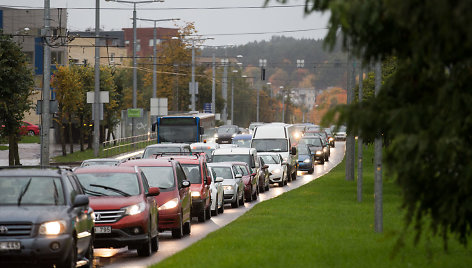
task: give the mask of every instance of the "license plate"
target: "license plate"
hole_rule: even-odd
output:
[[[94,226],[94,230],[96,234],[112,233],[111,232],[112,229],[111,226],[96,226],[95,228]]]
[[[21,248],[21,243],[17,241],[6,241],[4,242],[0,242],[0,250],[20,250]]]

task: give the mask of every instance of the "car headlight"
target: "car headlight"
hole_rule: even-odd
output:
[[[334,141],[334,138],[330,137],[329,140],[330,142]]]
[[[191,194],[192,197],[200,197],[200,195],[201,197],[200,192],[196,191],[192,191]]]
[[[172,209],[176,207],[177,207],[179,201],[178,198],[175,198],[167,202],[158,208],[158,210],[163,210]]]
[[[216,132],[214,135],[215,138],[218,138],[218,134]]]
[[[311,159],[309,158],[306,159],[302,162],[306,163],[310,163],[311,161]]]
[[[322,155],[324,153],[321,151],[316,151],[316,155]]]
[[[39,230],[39,234],[44,235],[58,235],[64,233],[66,229],[66,222],[61,220],[59,221],[53,221],[44,223],[40,225]]]
[[[233,190],[233,186],[231,185],[226,185],[224,186],[223,187],[224,191],[232,191]]]
[[[326,152],[327,150],[328,152],[328,148],[326,147],[324,147],[323,150],[324,151]]]
[[[279,174],[281,171],[282,170],[278,168],[274,170],[273,169],[272,174]]]
[[[232,134],[232,137],[235,137],[236,135],[237,134]]]
[[[125,210],[125,215],[136,215],[143,212],[145,209],[145,203],[144,201],[127,207],[122,208]]]

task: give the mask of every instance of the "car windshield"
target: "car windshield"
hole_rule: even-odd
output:
[[[332,134],[331,129],[327,128],[324,130],[326,132],[328,136],[332,136]]]
[[[237,132],[236,129],[237,128],[231,127],[227,127],[221,126],[223,127],[219,127],[217,131],[218,134],[233,134]]]
[[[148,182],[151,187],[159,187],[162,191],[171,190],[175,187],[175,183],[173,167],[169,166],[139,166],[144,173],[148,181]]]
[[[76,174],[85,191],[87,195],[96,196],[134,196],[140,194],[140,190],[139,183],[136,173],[111,173],[113,172],[106,173],[82,173]]]
[[[232,142],[232,144],[234,144],[238,146],[239,147],[246,148],[250,148],[251,139],[250,141],[250,139],[246,140],[242,139],[236,139],[238,140],[233,139]]]
[[[308,146],[304,145],[300,145],[299,147],[298,145],[297,151],[298,149],[298,154],[301,155],[307,155],[311,154],[309,150]]]
[[[321,147],[322,145],[322,143],[321,138],[304,138],[300,140],[301,145],[302,144],[306,144],[308,145]]]
[[[259,152],[284,152],[288,151],[288,143],[287,139],[255,139],[253,140],[252,141],[252,147],[256,149]]]
[[[214,155],[212,159],[212,162],[244,162],[251,166],[250,160],[250,156],[245,154],[232,154],[230,155]]]
[[[262,158],[265,164],[278,164],[280,163],[277,158],[271,155],[261,155],[260,157]]]
[[[344,126],[340,126],[337,132],[346,132],[346,127]]]
[[[182,164],[182,167],[187,177],[191,184],[201,184],[202,182],[201,174],[200,170],[200,166],[197,164]]]
[[[164,147],[166,146],[161,146],[163,147],[150,147],[145,149],[143,156],[143,158],[148,158],[153,156],[154,154],[167,153],[181,152],[181,151],[180,147],[170,146]]]
[[[213,173],[216,174],[216,177],[221,177],[224,179],[233,179],[232,172],[230,167],[210,167],[211,170],[215,172]]]
[[[56,177],[31,177],[27,176],[23,177],[6,177],[0,178],[0,205],[65,205],[65,199],[61,179]]]

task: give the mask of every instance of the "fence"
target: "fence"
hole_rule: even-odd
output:
[[[102,151],[105,157],[109,157],[113,156],[132,151],[136,151],[142,149],[151,144],[155,144],[157,141],[157,132],[151,132],[151,133],[134,136],[122,138],[114,139],[115,140],[106,141],[102,143]]]

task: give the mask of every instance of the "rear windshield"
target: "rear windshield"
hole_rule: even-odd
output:
[[[181,151],[180,147],[168,146],[170,147],[161,147],[147,148],[144,153],[143,158],[147,158],[152,157],[153,154],[166,153],[181,152]]]
[[[200,166],[197,164],[182,164],[182,167],[187,177],[191,184],[201,184],[202,182],[201,174],[200,170]]]
[[[232,155],[213,155],[212,162],[244,162],[248,164],[248,166],[252,166],[251,163],[251,159],[250,155],[246,154],[238,154],[240,155],[234,154],[230,154]]]
[[[78,173],[77,176],[85,191],[87,195],[94,196],[134,196],[140,194],[140,190],[138,178],[135,173]]]
[[[232,144],[234,144],[238,146],[239,147],[246,148],[250,148],[251,141],[250,139],[246,140],[242,139],[236,139],[238,140],[233,139],[232,142]]]
[[[147,179],[150,186],[153,187],[159,187],[161,191],[171,190],[175,188],[175,183],[173,167],[169,166],[139,166],[144,173]]]
[[[215,172],[213,173],[216,174],[216,177],[221,177],[224,179],[233,179],[232,172],[231,168],[229,167],[210,167],[211,170]]]
[[[65,199],[61,179],[56,177],[26,177],[8,177],[0,178],[0,205],[65,205]]]

